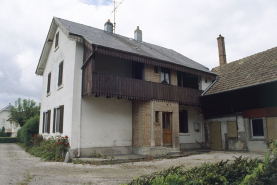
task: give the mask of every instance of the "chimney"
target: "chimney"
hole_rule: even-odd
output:
[[[219,60],[219,65],[221,66],[227,64],[226,55],[225,47],[224,36],[223,38],[220,34],[219,37],[217,39],[218,44]]]
[[[109,33],[113,33],[113,25],[110,21],[110,19],[108,19],[104,26],[104,31],[108,32]]]
[[[137,26],[137,28],[134,32],[134,39],[137,41],[142,42],[142,32],[139,28],[139,26]]]

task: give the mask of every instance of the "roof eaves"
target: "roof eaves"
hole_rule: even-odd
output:
[[[272,80],[274,81],[270,81],[262,83],[255,84],[247,86],[235,88],[234,89],[230,89],[222,91],[209,94],[203,95],[206,96],[213,95],[222,93],[238,90],[247,88],[252,87],[253,87],[257,86],[271,83],[276,82],[277,82],[277,80]]]

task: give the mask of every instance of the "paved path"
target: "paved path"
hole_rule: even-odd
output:
[[[103,165],[99,166],[91,165],[71,164],[52,162],[44,162],[39,159],[41,158],[34,157],[27,153],[19,146],[15,144],[0,144],[0,185],[13,184],[54,184],[79,184],[83,185],[88,184],[109,184],[109,185],[126,183],[136,176],[144,174],[148,174],[165,169],[171,166],[184,165],[188,167],[199,165],[204,162],[216,162],[227,159],[233,159],[233,156],[246,155],[244,156],[256,157],[261,156],[256,154],[244,153],[218,152],[214,152],[206,154],[196,155],[174,159],[165,159],[157,161],[129,163],[113,165]]]

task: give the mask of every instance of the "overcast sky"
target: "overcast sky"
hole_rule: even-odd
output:
[[[277,46],[277,39],[276,35],[277,25],[277,0],[266,0],[262,1],[256,0],[146,0],[124,0],[116,12],[116,33],[133,38],[134,31],[138,25],[143,33],[143,41],[169,48],[174,50],[206,66],[210,69],[214,67],[218,66],[218,52],[216,39],[220,33],[225,39],[227,62],[231,62],[242,58],[271,48]],[[102,29],[104,28],[104,24],[109,18],[113,23],[113,3],[109,0],[0,0],[0,33],[1,37],[0,46],[0,109],[12,102],[12,105],[18,97],[34,99],[36,102],[40,102],[41,96],[42,76],[35,76],[35,71],[53,16],[58,17]]]

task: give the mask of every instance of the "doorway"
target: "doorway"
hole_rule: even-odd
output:
[[[221,122],[217,121],[213,122],[210,122],[209,126],[210,136],[211,150],[222,150],[221,132]]]
[[[172,113],[164,112],[163,111],[162,119],[163,117],[162,123],[163,121],[163,145],[166,146],[172,146]]]

